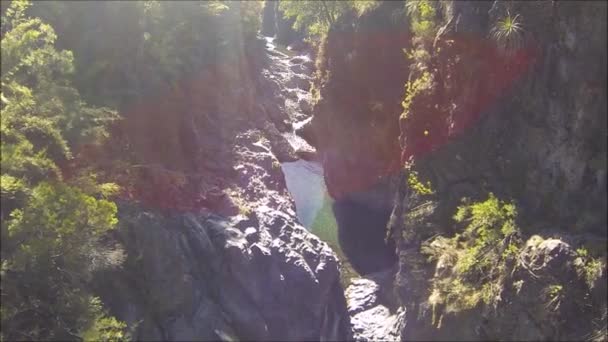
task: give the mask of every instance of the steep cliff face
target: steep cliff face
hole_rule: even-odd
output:
[[[473,156],[460,155],[458,165],[450,166],[450,174],[437,170],[430,180],[438,189],[464,178],[484,178],[520,200],[525,210],[553,217],[565,225],[579,226],[581,230],[597,228],[596,233],[602,233],[605,221],[588,222],[582,219],[586,212],[600,213],[605,206],[605,175],[606,99],[601,95],[606,87],[605,44],[602,39],[605,32],[605,7],[599,4],[585,3],[546,4],[542,3],[520,4],[509,8],[503,3],[471,4],[465,2],[446,5],[445,18],[432,46],[429,61],[414,68],[411,76],[414,80],[426,71],[430,82],[427,90],[412,98],[408,111],[401,118],[401,143],[404,153],[402,161],[411,156],[422,160],[430,151],[458,155],[450,145],[454,142],[475,151]],[[503,51],[495,40],[491,38],[492,26],[508,12],[519,13],[522,19],[521,48]],[[452,149],[446,153],[441,149]]]
[[[321,45],[317,62],[318,74],[313,95],[317,100],[314,109],[315,114],[306,136],[318,147],[323,163],[327,188],[334,201],[334,211],[339,224],[339,235],[342,247],[357,271],[364,274],[390,267],[396,261],[391,242],[385,242],[385,228],[392,206],[389,189],[392,176],[399,167],[398,121],[403,85],[407,79],[407,66],[404,62],[402,48],[409,45],[408,30],[402,19],[393,15],[403,4],[386,2],[373,11],[366,13],[359,17],[354,14],[344,15],[337,26],[331,29],[326,40]]]
[[[606,4],[597,2],[424,2],[431,17],[417,19],[415,6],[407,19],[413,30],[404,40],[383,30],[376,44],[386,39],[382,48],[371,43],[359,46],[346,39],[336,42],[338,27],[331,32],[319,56],[318,101],[315,107],[314,132],[323,160],[329,189],[338,202],[354,193],[370,202],[371,188],[382,198],[394,200],[388,225],[378,221],[371,234],[383,238],[388,230],[397,255],[397,272],[381,284],[392,310],[403,309],[406,313],[398,318],[401,339],[483,340],[488,339],[579,339],[605,336],[606,318],[606,111]],[[464,253],[460,246],[470,242],[464,226],[452,219],[464,197],[472,203],[486,200],[490,193],[516,205],[518,233],[499,243],[497,282],[459,277],[457,263]],[[391,18],[401,13],[403,4],[384,4],[360,18],[352,18],[349,27],[359,36],[370,17],[390,28]],[[354,239],[363,228],[352,222],[339,222],[340,228]],[[441,284],[463,285],[463,292],[446,299]],[[379,90],[385,96],[378,106],[367,105]],[[468,292],[467,282],[476,282],[479,292]],[[487,253],[475,255],[475,260],[489,260],[494,257]],[[429,262],[429,250],[438,251],[439,257]],[[365,257],[355,251],[346,255],[354,260]],[[384,179],[384,188],[373,185],[378,178]],[[379,166],[366,169],[370,159]],[[511,34],[506,37],[504,31],[510,24]],[[466,303],[457,301],[465,297],[473,299]],[[365,77],[367,69],[377,77]]]
[[[129,190],[119,207],[120,226],[110,240],[124,249],[127,258],[122,268],[97,275],[96,291],[116,317],[127,322],[136,340],[344,340],[350,338],[350,326],[336,256],[329,246],[303,228],[296,217],[294,204],[287,190],[279,162],[296,160],[295,151],[280,132],[290,128],[291,120],[285,107],[280,102],[282,89],[270,78],[276,73],[267,54],[278,52],[264,51],[264,40],[241,41],[227,49],[235,53],[224,58],[222,64],[210,66],[157,99],[151,99],[134,106],[118,133],[131,142],[140,164],[135,172],[125,176],[125,185]],[[126,183],[134,177],[135,184]]]
[[[606,97],[601,95],[606,92],[606,5],[597,3],[519,3],[512,6],[501,2],[487,3],[454,2],[445,5],[437,34],[428,49],[430,58],[412,69],[411,80],[427,79],[428,83],[412,96],[400,121],[401,130],[402,162],[413,162],[410,172],[416,170],[421,180],[430,181],[434,194],[422,195],[413,191],[404,174],[391,225],[399,253],[398,290],[403,303],[421,318],[402,331],[404,338],[523,339],[589,339],[594,330],[605,326],[605,255],[601,246],[595,253],[602,260],[593,283],[585,283],[581,266],[582,260],[573,250],[595,244],[606,245]],[[517,222],[524,240],[536,233],[547,239],[536,247],[531,238],[520,250],[512,265],[506,265],[495,299],[466,310],[452,310],[447,301],[432,298],[441,282],[452,277],[442,274],[440,268],[450,268],[449,262],[429,266],[420,250],[434,235],[449,236],[461,231],[451,218],[461,197],[483,200],[490,192],[501,198],[514,199],[519,213]],[[502,46],[492,33],[505,18],[513,18],[517,12],[522,27],[517,46]],[[551,289],[556,292],[554,300],[545,295]]]

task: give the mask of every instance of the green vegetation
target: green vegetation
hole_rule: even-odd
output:
[[[173,2],[148,0],[144,1],[132,1],[36,2],[32,9],[33,13],[51,24],[57,30],[59,43],[73,51],[76,70],[75,83],[87,101],[119,109],[152,93],[160,92],[177,85],[181,80],[195,75],[211,63],[233,58],[243,49],[243,40],[255,36],[260,25],[261,1],[181,1],[178,6]]]
[[[91,304],[94,308],[95,318],[94,323],[82,334],[82,338],[86,341],[100,341],[117,342],[130,340],[130,334],[125,323],[117,320],[113,317],[104,314],[101,303],[98,298],[94,297],[91,302]]]
[[[126,190],[113,182],[119,180],[123,186],[122,173],[149,161],[138,159],[133,142],[115,139],[109,144],[109,130],[125,122],[118,112],[142,101],[143,97],[178,89],[178,84],[218,62],[230,62],[243,53],[246,41],[256,35],[260,24],[261,1],[231,2],[212,1],[172,3],[160,1],[98,2],[31,2],[21,1],[2,2],[1,33],[2,59],[0,95],[2,114],[1,127],[1,231],[2,235],[1,340],[124,340],[129,338],[125,324],[108,315],[101,302],[90,291],[92,277],[97,270],[120,265],[125,257],[119,248],[107,246],[101,242],[117,224],[117,208],[111,199]],[[164,115],[165,122],[156,117],[147,117],[145,121],[159,126],[158,132],[167,132],[167,120],[177,120],[171,115]],[[183,186],[186,182],[183,173],[173,172],[169,175],[171,187]],[[112,153],[110,162],[86,155],[106,148]],[[247,214],[250,209],[241,201],[238,206],[241,213]]]
[[[431,260],[437,260],[438,268],[444,270],[433,279],[433,291],[429,299],[435,310],[441,305],[446,312],[454,312],[473,308],[481,302],[488,304],[494,304],[497,295],[503,286],[503,279],[519,252],[520,241],[518,237],[519,231],[515,223],[517,212],[514,204],[498,200],[491,192],[486,201],[463,205],[458,208],[454,218],[456,222],[467,224],[462,234],[456,234],[453,238],[437,237],[422,246],[422,252],[428,255]]]
[[[347,0],[343,1],[311,0],[296,1],[292,0],[281,0],[279,8],[287,18],[294,18],[294,28],[298,30],[305,30],[309,37],[319,37],[325,35],[333,24],[334,25],[341,15],[350,11],[353,11],[359,15],[372,8],[377,6],[378,2],[374,0]]]
[[[238,210],[239,215],[248,216],[252,213],[252,209],[247,200],[243,197],[239,191],[234,189],[224,191],[224,192],[230,200],[231,202]]]
[[[417,122],[420,117],[417,112],[426,111],[415,107],[416,98],[423,98],[434,90],[435,84],[435,76],[430,64],[431,60],[431,54],[435,53],[432,49],[431,45],[438,28],[438,1],[417,0],[415,1],[407,1],[405,4],[405,11],[409,19],[412,36],[412,46],[409,50],[405,49],[403,50],[412,70],[408,81],[405,85],[405,90],[404,99],[402,102],[403,111],[401,115],[401,119],[413,120]],[[430,133],[425,129],[417,125],[413,125],[411,130],[420,130],[424,129],[423,136],[427,136]],[[407,134],[412,137],[419,136],[418,134]]]
[[[598,278],[602,275],[602,271],[604,267],[602,263],[600,258],[593,258],[590,254],[587,248],[581,247],[576,250],[577,255],[581,260],[581,265],[578,269],[579,274],[584,278],[589,288],[594,288],[595,285]]]
[[[564,299],[565,294],[563,286],[559,284],[553,284],[548,286],[542,291],[542,295],[546,302],[545,307],[550,311],[557,311],[561,304]]]
[[[425,183],[419,180],[417,171],[410,171],[408,175],[408,186],[414,190],[417,193],[421,195],[429,195],[435,193],[432,189],[430,181],[428,181]]]
[[[74,150],[83,144],[98,144],[107,136],[106,125],[116,118],[116,114],[108,109],[88,106],[70,82],[74,69],[72,52],[55,49],[56,36],[52,27],[37,18],[27,17],[26,12],[31,3],[13,0],[2,18],[2,67],[0,92],[2,101],[1,146],[2,239],[1,272],[2,285],[1,290],[2,303],[1,314],[3,340],[76,339],[92,326],[113,322],[113,331],[118,333],[124,326],[113,318],[105,315],[99,301],[90,294],[87,284],[95,270],[119,264],[122,260],[121,253],[100,245],[100,238],[116,225],[116,204],[103,198],[117,191],[116,185],[110,183],[98,184],[90,171],[78,169],[70,180],[64,179],[60,166],[73,159]],[[98,339],[105,335],[91,333],[90,339]],[[85,182],[89,187],[81,187]]]
[[[491,31],[491,35],[501,49],[502,48],[505,52],[510,53],[520,48],[523,43],[523,26],[520,14],[514,15],[513,17],[508,9],[506,14],[496,21]]]
[[[413,99],[417,96],[425,91],[430,90],[432,86],[432,76],[429,72],[425,71],[420,74],[420,76],[408,81],[405,86],[405,97],[402,103],[403,108],[402,117],[406,118],[410,116],[412,111],[411,107]],[[423,50],[415,50],[418,51],[425,51]]]
[[[410,19],[412,32],[415,36],[426,40],[430,40],[434,38],[433,36],[437,29],[437,9],[438,1],[422,0],[408,0],[405,4],[407,14]]]
[[[487,257],[502,247],[506,256],[514,253],[513,250],[517,247],[510,244],[499,245],[506,239],[510,239],[517,231],[515,220],[517,213],[514,204],[501,202],[492,194],[490,193],[488,200],[470,205],[460,206],[453,219],[458,222],[469,222],[463,234],[465,241],[463,245],[465,248],[463,253],[456,264],[456,270],[460,273],[464,274],[476,271],[482,272],[489,271],[492,264],[497,261]],[[495,253],[495,257],[501,257],[503,253],[499,254]]]

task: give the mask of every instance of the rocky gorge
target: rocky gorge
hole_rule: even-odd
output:
[[[549,44],[551,37],[595,36],[579,30],[602,32],[600,16],[581,27],[576,20],[598,5],[574,6],[554,4],[551,10],[523,4],[516,9],[528,18],[543,10],[558,31],[528,27],[542,42],[507,58],[493,52],[484,33],[491,17],[501,10],[501,3],[447,2],[431,47],[415,41],[408,22],[390,20],[402,4],[388,2],[361,16],[346,16],[331,29],[317,59],[318,73],[311,93],[315,56],[300,55],[265,38],[267,60],[260,65],[262,79],[254,80],[253,103],[265,99],[256,125],[239,124],[235,131],[233,170],[234,194],[214,213],[160,214],[123,209],[126,227],[117,234],[128,251],[141,251],[128,259],[130,277],[112,275],[112,282],[103,286],[115,311],[129,323],[142,322],[137,331],[140,339],[346,340],[409,340],[578,339],[592,333],[594,324],[605,324],[605,267],[593,284],[586,284],[576,265],[586,262],[577,255],[575,247],[605,229],[605,169],[590,169],[590,178],[583,184],[583,165],[600,156],[567,129],[575,128],[597,143],[606,137],[590,137],[593,127],[605,127],[606,100],[584,94],[552,98],[543,82],[565,82],[562,89],[586,89],[584,83],[606,88],[599,71],[581,78],[581,70],[596,70],[576,65],[577,55],[554,62],[559,49],[570,49],[572,54],[599,54],[598,67],[607,60],[605,51],[586,51],[602,44],[592,41],[578,45],[565,40]],[[483,198],[484,191],[517,199],[524,227],[537,235],[522,247],[511,275],[501,283],[500,301],[466,309],[432,298],[440,280],[450,278],[420,252],[431,237],[452,232],[450,220],[461,197]],[[306,177],[289,167],[300,157],[320,162],[333,206],[341,249],[357,272],[366,276],[344,291],[340,285],[337,256],[327,244],[308,232],[301,224],[309,226],[321,205],[321,191],[302,196],[303,188],[325,187],[311,183],[289,184]],[[402,117],[403,84],[429,72],[433,80],[411,100],[409,117]],[[433,194],[418,194],[401,170],[412,155],[419,177],[433,185]],[[464,68],[473,63],[498,71],[480,78],[466,78]],[[402,48],[429,51],[430,60],[415,60],[407,67]],[[542,295],[548,286],[560,286],[559,303]],[[587,193],[574,212],[570,197]],[[571,108],[580,115],[569,118],[562,108]],[[550,109],[544,116],[534,116],[541,107]],[[561,194],[552,191],[561,178]],[[568,232],[571,225],[579,226],[579,233]],[[503,68],[516,78],[500,74]],[[316,152],[296,132],[316,147]],[[421,129],[431,133],[420,137]],[[567,70],[576,70],[576,78]]]
[[[279,49],[269,38],[259,38],[254,44],[258,50],[259,70],[251,73],[260,75],[259,79],[248,80],[254,87],[254,102],[263,104],[255,106],[255,122],[222,122],[223,128],[230,126],[235,137],[231,142],[225,139],[212,143],[219,148],[229,147],[233,150],[219,152],[232,157],[226,164],[218,166],[219,172],[205,166],[197,172],[215,176],[222,184],[232,184],[228,190],[216,185],[196,184],[200,187],[207,186],[203,206],[196,210],[180,210],[173,205],[159,211],[158,204],[151,202],[138,206],[125,202],[120,208],[121,227],[113,237],[128,254],[123,269],[100,275],[97,282],[100,295],[115,314],[133,328],[133,338],[141,340],[346,340],[352,337],[343,289],[340,284],[339,261],[333,250],[304,227],[319,208],[297,207],[298,211],[309,211],[298,215],[284,175],[296,172],[289,179],[297,181],[301,175],[298,171],[298,155],[314,154],[314,149],[294,134],[294,125],[310,116],[310,82],[313,69],[310,57]],[[304,205],[311,195],[304,194]],[[316,204],[320,205],[323,198],[319,197]]]
[[[578,340],[605,341],[608,313],[606,257],[607,235],[607,98],[606,3],[589,1],[268,1],[256,3],[212,1],[174,7],[152,1],[124,8],[140,12],[142,20],[116,19],[138,27],[129,38],[136,42],[126,65],[118,64],[120,49],[110,49],[118,34],[107,34],[109,42],[92,52],[79,42],[87,76],[111,68],[86,90],[102,103],[126,82],[134,94],[119,105],[121,119],[108,126],[109,145],[78,145],[75,158],[60,165],[66,185],[95,188],[76,176],[83,169],[119,189],[113,195],[95,194],[95,199],[116,203],[116,226],[100,234],[101,252],[92,251],[91,278],[85,284],[133,340],[212,341],[398,341]],[[86,27],[97,35],[96,26],[84,20],[54,20],[68,47],[75,27]],[[113,20],[124,13],[109,5],[95,4]],[[16,309],[14,330],[19,334],[20,312]],[[95,54],[108,53],[108,61],[93,59]],[[163,71],[142,72],[155,64]],[[29,135],[31,120],[20,126]]]

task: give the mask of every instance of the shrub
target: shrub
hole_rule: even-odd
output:
[[[409,187],[415,191],[417,193],[421,195],[429,195],[434,193],[433,189],[432,191],[430,180],[425,183],[419,180],[417,171],[410,171],[408,175],[408,183]]]
[[[560,284],[553,284],[548,286],[543,290],[541,294],[545,301],[545,306],[548,310],[553,311],[557,311],[559,308],[564,298],[565,294],[563,286]]]
[[[434,315],[438,305],[443,305],[446,312],[453,312],[472,309],[481,302],[490,305],[495,305],[499,299],[510,263],[518,255],[521,242],[519,238],[519,230],[515,223],[517,212],[515,204],[498,200],[491,192],[486,201],[463,205],[458,208],[454,216],[454,221],[467,224],[463,232],[451,238],[436,237],[422,245],[421,252],[428,255],[431,260],[437,260],[437,268],[448,269],[437,273],[432,281],[433,289],[429,302],[433,305]]]
[[[130,335],[124,322],[119,321],[115,318],[106,314],[103,310],[100,300],[96,297],[92,297],[90,301],[91,303],[91,312],[95,317],[92,321],[91,325],[87,330],[83,332],[81,337],[85,341],[102,341],[113,342],[130,341]]]
[[[414,35],[427,40],[432,39],[437,27],[436,19],[437,15],[436,5],[436,1],[422,0],[415,0],[413,1],[406,1],[405,5],[406,9],[406,12],[410,18],[411,22],[411,28]]]
[[[585,280],[589,288],[593,288],[597,279],[601,276],[604,266],[599,258],[593,258],[590,254],[587,248],[583,247],[579,247],[576,251],[577,256],[581,259],[581,267],[578,268],[578,272]]]
[[[420,76],[414,79],[407,82],[405,86],[405,97],[402,103],[403,109],[402,118],[406,118],[410,116],[411,110],[411,106],[414,98],[424,91],[431,89],[433,80],[431,75],[428,71],[424,71]]]
[[[523,42],[523,26],[521,16],[518,14],[513,17],[508,9],[507,13],[501,18],[497,20],[491,30],[491,35],[501,49],[508,53],[510,53],[522,47]]]
[[[324,36],[328,31],[330,27],[336,23],[340,16],[349,11],[352,11],[359,15],[377,6],[379,2],[375,0],[359,0],[355,1],[351,0],[339,1],[315,0],[314,1],[306,0],[281,0],[279,6],[285,17],[295,19],[293,26],[297,30],[305,30],[309,38],[316,37],[316,38]]]

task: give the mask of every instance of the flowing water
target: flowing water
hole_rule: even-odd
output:
[[[341,281],[343,286],[347,286],[352,278],[358,276],[346,259],[339,245],[337,224],[332,209],[332,200],[327,191],[324,180],[322,164],[312,161],[298,160],[294,162],[286,162],[281,165],[285,178],[287,187],[295,202],[297,216],[302,225],[331,246],[341,260]],[[265,37],[266,43],[266,49],[270,60],[269,67],[263,71],[265,77],[276,83],[280,92],[280,98],[284,99],[283,109],[288,115],[295,128],[291,131],[283,134],[295,149],[313,149],[305,140],[295,134],[295,130],[311,119],[310,112],[312,98],[309,89],[305,83],[312,80],[313,63],[308,55],[299,55],[273,44],[273,38]]]

